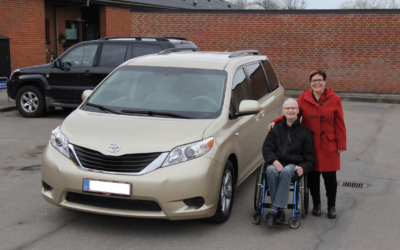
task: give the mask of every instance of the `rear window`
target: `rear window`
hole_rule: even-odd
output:
[[[277,76],[274,70],[270,61],[263,61],[263,65],[267,75],[268,80],[270,87],[270,92],[271,92],[279,87],[279,81]]]
[[[100,60],[100,64],[98,65],[105,67],[116,67],[125,61],[126,53],[128,45],[120,44],[104,44],[103,47]]]

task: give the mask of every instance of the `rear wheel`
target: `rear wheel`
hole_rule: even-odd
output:
[[[258,211],[258,207],[262,198],[262,194],[263,186],[262,188],[263,182],[263,175],[261,175],[265,172],[265,168],[264,163],[265,165],[264,161],[258,168],[257,173],[255,186],[254,203],[254,210],[257,211]]]
[[[232,162],[229,160],[227,160],[224,170],[221,182],[221,186],[219,192],[219,199],[217,208],[216,212],[214,216],[209,219],[217,224],[227,221],[230,215],[233,203],[235,183],[235,174]]]
[[[38,117],[44,114],[46,110],[44,97],[41,91],[38,87],[31,85],[30,85],[22,87],[17,93],[16,98],[16,105],[20,114],[26,117]]]

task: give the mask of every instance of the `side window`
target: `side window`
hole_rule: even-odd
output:
[[[266,72],[270,87],[270,93],[279,87],[279,81],[277,76],[270,62],[271,61],[263,61],[263,64],[265,71]]]
[[[249,88],[247,79],[244,71],[241,67],[235,74],[232,85],[232,90],[233,108],[234,108],[236,112],[238,112],[240,103],[243,100],[250,100],[251,96]]]
[[[268,94],[268,87],[266,79],[262,68],[260,64],[258,63],[256,64],[252,64],[245,67],[250,79],[251,85],[252,96],[253,100],[259,100],[263,97]]]
[[[106,67],[116,67],[118,66],[125,61],[125,57],[128,45],[118,44],[119,45],[113,44],[104,44],[102,49],[99,66]]]
[[[161,51],[162,50],[161,46],[157,45],[147,44],[133,44],[133,57],[138,57],[144,55],[157,53]]]
[[[98,45],[96,44],[91,44],[93,45],[88,45],[84,46],[84,52],[83,56],[82,65],[83,67],[88,66],[93,66],[93,64],[96,54]]]
[[[64,57],[61,62],[61,67],[65,67],[69,68],[74,67],[88,66],[92,66],[93,65],[94,57],[95,57],[98,45],[97,44],[93,44],[91,45],[81,46],[73,50]]]

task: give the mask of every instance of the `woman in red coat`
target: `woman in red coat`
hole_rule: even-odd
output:
[[[335,94],[332,88],[325,88],[326,82],[326,73],[320,70],[315,70],[310,73],[310,79],[311,89],[303,92],[300,96],[297,101],[299,105],[299,112],[298,116],[302,118],[302,124],[313,132],[313,144],[315,152],[315,169],[308,174],[308,181],[314,206],[311,214],[317,216],[321,216],[320,183],[320,178],[321,172],[324,180],[326,191],[329,218],[336,218],[336,212],[335,208],[337,187],[336,171],[340,169],[340,155],[346,148],[346,129],[344,121],[342,105],[340,97]],[[281,117],[272,121],[268,129],[274,126],[274,124],[283,121]]]

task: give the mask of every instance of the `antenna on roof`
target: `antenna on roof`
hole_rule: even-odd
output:
[[[197,7],[197,0],[194,0],[193,5]]]

